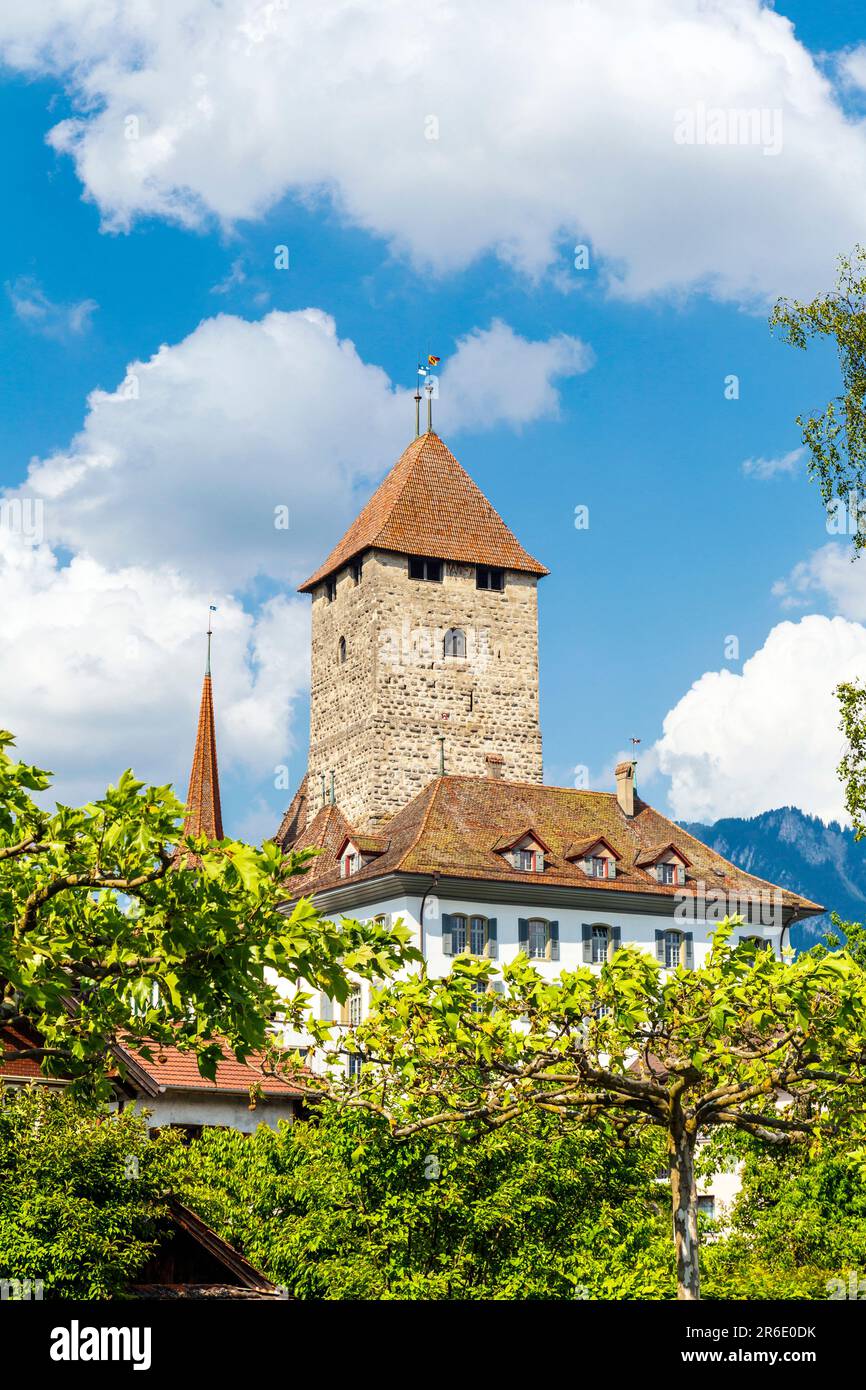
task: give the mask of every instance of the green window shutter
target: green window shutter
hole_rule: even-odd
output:
[[[489,918],[487,926],[487,956],[492,959],[497,958],[498,953],[497,930],[497,918]]]
[[[520,950],[528,954],[529,940],[529,932],[528,919],[518,918],[518,942]]]
[[[657,929],[655,931],[656,957],[659,963],[665,965],[665,934],[663,930]]]
[[[611,956],[622,948],[622,931],[620,926],[613,926],[611,929]]]
[[[559,931],[559,921],[551,921],[549,924],[549,960],[559,960],[560,956]]]
[[[616,877],[616,860],[612,857],[608,859],[608,878],[612,879]]]
[[[582,957],[583,963],[591,964],[592,960],[592,928],[591,924],[582,924]]]
[[[685,964],[686,968],[694,968],[694,954],[693,933],[688,931],[685,935]]]
[[[442,916],[442,953],[449,956],[453,955],[452,922],[452,915],[443,913]]]

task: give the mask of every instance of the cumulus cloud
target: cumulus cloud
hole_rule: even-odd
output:
[[[856,552],[850,543],[830,542],[793,567],[789,575],[774,584],[772,592],[786,608],[802,608],[820,601],[829,605],[833,612],[854,620],[866,622],[866,566],[863,552]]]
[[[214,668],[220,760],[225,769],[250,772],[255,780],[273,782],[274,768],[291,751],[291,703],[307,681],[308,613],[301,601],[275,596],[253,617],[229,594],[212,595],[176,572],[132,566],[112,570],[81,554],[63,566],[46,545],[30,545],[0,528],[0,605],[5,639],[0,647],[0,708],[3,724],[15,733],[21,755],[59,773],[52,796],[71,802],[87,800],[130,763],[139,775],[157,782],[172,781],[184,797],[194,738],[205,653],[204,634],[209,601],[217,602]]]
[[[866,210],[866,131],[843,110],[841,91],[858,68],[852,55],[837,92],[783,15],[758,0],[539,0],[491,0],[471,6],[448,0],[425,10],[364,0],[322,6],[319,0],[176,1],[169,6],[123,4],[120,0],[45,0],[38,6],[7,6],[0,22],[0,55],[14,70],[56,76],[71,92],[75,113],[49,132],[55,149],[72,157],[85,188],[110,228],[126,229],[136,217],[155,214],[192,227],[211,217],[225,224],[259,216],[289,193],[305,200],[328,199],[340,214],[422,265],[450,271],[489,251],[533,275],[551,265],[569,243],[590,241],[619,291],[632,296],[699,287],[731,299],[808,291],[828,283],[837,253],[860,236]]]
[[[652,751],[653,765],[671,779],[669,800],[675,818],[712,821],[722,816],[750,816],[781,805],[794,804],[825,819],[847,819],[836,769],[842,752],[838,706],[833,693],[839,681],[866,678],[866,627],[844,619],[811,615],[797,622],[783,622],[772,629],[762,647],[744,664],[741,675],[729,670],[705,672],[665,717],[662,736]]]
[[[47,541],[89,554],[106,566],[168,564],[208,582],[238,586],[264,575],[291,583],[306,578],[411,437],[414,415],[409,388],[398,390],[380,367],[363,362],[351,340],[339,339],[334,320],[317,308],[293,313],[275,311],[254,322],[225,314],[204,321],[182,342],[164,346],[146,362],[132,362],[118,390],[92,392],[83,427],[66,450],[32,463],[20,494],[43,500]],[[547,342],[530,342],[500,322],[464,337],[443,370],[436,420],[447,431],[500,423],[522,425],[557,409],[556,379],[587,369],[592,354],[579,340],[560,335]]]
[[[47,337],[62,339],[81,336],[90,326],[93,314],[99,307],[96,301],[88,298],[77,302],[60,303],[51,300],[33,277],[20,277],[6,284],[6,291],[16,317],[28,328]]]
[[[744,475],[751,476],[763,481],[797,472],[805,452],[804,448],[800,447],[780,456],[769,458],[760,457],[747,459],[742,464],[742,471]]]

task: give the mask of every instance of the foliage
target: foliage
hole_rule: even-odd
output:
[[[458,958],[446,980],[413,975],[382,992],[375,1013],[353,1036],[362,1064],[360,1079],[330,1085],[347,1108],[364,1108],[386,1120],[396,1137],[408,1138],[446,1124],[480,1119],[497,1128],[533,1109],[600,1126],[605,1133],[626,1137],[658,1126],[666,1135],[681,1297],[697,1297],[697,1195],[693,1164],[698,1137],[727,1126],[770,1144],[808,1142],[815,1153],[829,1134],[862,1131],[866,1057],[866,975],[844,950],[781,961],[750,943],[729,944],[735,919],[721,924],[704,967],[663,972],[648,954],[632,947],[620,950],[596,974],[589,968],[562,972],[555,982],[545,978],[523,955],[504,966],[498,982],[492,962]]]
[[[162,1146],[148,1142],[144,1121],[128,1110],[109,1116],[100,1108],[77,1104],[71,1097],[38,1085],[26,1089],[0,1088],[0,1279],[44,1280],[44,1297],[105,1298],[120,1292],[151,1254],[162,1209],[160,1205]]]
[[[306,1013],[310,986],[343,1001],[351,988],[347,974],[385,978],[407,960],[417,959],[404,926],[325,921],[305,898],[288,915],[280,910],[291,888],[286,879],[303,872],[310,854],[284,856],[272,841],[257,849],[237,841],[184,837],[183,808],[168,787],[147,787],[126,771],[101,799],[78,810],[58,805],[52,814],[40,808],[32,796],[48,789],[49,774],[10,757],[11,736],[0,731],[0,1022],[25,1021],[39,1032],[38,1044],[17,1053],[40,1057],[45,1074],[70,1076],[105,1093],[111,1045],[119,1036],[195,1050],[203,1075],[213,1076],[222,1038],[241,1060],[267,1043],[275,1015],[316,1030]]]
[[[866,414],[863,407],[866,396],[866,250],[858,245],[851,256],[840,256],[836,288],[807,303],[779,299],[770,318],[771,327],[782,330],[783,340],[804,351],[810,339],[828,339],[836,349],[841,375],[842,393],[829,402],[822,413],[796,417],[808,452],[810,476],[818,483],[825,506],[853,492],[859,500],[866,482]],[[859,524],[853,528],[853,544],[857,551],[866,543],[866,529]]]
[[[296,1297],[335,1299],[486,1299],[673,1298],[675,1284],[667,1223],[653,1178],[661,1160],[658,1148],[644,1143],[624,1149],[599,1132],[564,1128],[550,1116],[530,1113],[503,1131],[465,1125],[397,1145],[375,1115],[324,1105],[315,1123],[259,1129],[253,1137],[230,1131],[208,1131],[188,1148],[172,1150],[171,1186],[182,1198]]]
[[[825,1153],[805,1165],[796,1153],[769,1155],[748,1141],[742,1176],[742,1190],[735,1203],[724,1238],[704,1246],[705,1296],[722,1299],[827,1299],[831,1280],[843,1280],[846,1286],[852,1272],[860,1279],[866,1274],[866,1188],[864,1184],[863,1155],[830,1145]]]

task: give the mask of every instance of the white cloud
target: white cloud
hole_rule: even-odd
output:
[[[795,623],[785,621],[772,629],[763,646],[744,664],[741,674],[726,670],[704,673],[665,718],[662,737],[652,749],[652,766],[671,778],[670,803],[675,818],[712,821],[723,816],[748,816],[789,803],[826,819],[847,819],[836,769],[843,750],[835,688],[840,681],[866,678],[866,628],[844,619],[810,615]]]
[[[185,796],[204,666],[207,605],[215,597],[174,572],[130,566],[112,570],[81,554],[62,566],[46,546],[29,546],[0,529],[0,610],[3,614],[4,641],[0,646],[0,706],[3,724],[16,734],[20,755],[58,772],[54,796],[74,803],[95,795],[128,764],[149,781],[172,781],[181,797]],[[257,782],[273,781],[273,767],[285,758],[292,745],[290,725],[292,702],[307,681],[308,614],[302,601],[278,596],[265,604],[255,618],[227,593],[216,596],[214,679],[221,767],[249,772]]]
[[[0,22],[0,54],[13,69],[57,75],[73,92],[78,113],[50,131],[54,148],[69,154],[108,227],[125,228],[139,215],[156,215],[194,226],[210,215],[225,223],[257,217],[286,195],[331,200],[341,214],[424,265],[451,270],[490,250],[533,274],[555,261],[557,242],[591,242],[629,296],[701,286],[725,297],[807,292],[829,282],[837,253],[859,237],[866,212],[866,131],[844,113],[838,94],[784,16],[758,0],[538,0],[491,0],[470,6],[447,0],[426,9],[361,0],[324,6],[317,0],[174,1],[171,5],[122,4],[120,0],[45,0],[38,6],[7,6]],[[782,148],[769,158],[762,144],[675,144],[676,114],[720,111],[724,124],[751,110],[763,112]]]
[[[841,77],[846,86],[861,91],[866,91],[866,44],[860,44],[843,53],[839,59],[838,66]]]
[[[77,302],[61,303],[52,301],[33,277],[19,277],[15,281],[7,283],[5,288],[16,317],[30,329],[47,337],[62,339],[81,336],[90,327],[92,316],[99,306],[94,300],[88,298]]]
[[[797,563],[786,578],[775,582],[772,591],[786,608],[800,608],[815,604],[817,598],[828,604],[833,612],[854,620],[866,622],[866,558],[862,552],[855,551],[851,542],[831,542],[812,553],[807,560]]]
[[[199,584],[244,585],[260,574],[295,583],[308,576],[411,437],[414,417],[410,388],[397,389],[382,369],[362,361],[352,341],[339,339],[333,319],[317,309],[291,313],[274,311],[256,323],[225,314],[204,321],[181,343],[162,347],[148,362],[132,362],[117,392],[92,392],[84,425],[67,450],[31,464],[23,493],[44,499],[47,541],[90,554],[106,566],[167,564],[196,577]],[[435,422],[448,430],[502,423],[518,425],[556,411],[558,401],[554,380],[587,369],[592,353],[578,340],[559,335],[548,342],[529,342],[498,321],[489,329],[468,334],[443,369]],[[275,508],[289,507],[289,529],[275,527]]]
[[[797,472],[801,461],[805,453],[805,449],[800,447],[783,455],[772,458],[757,457],[745,460],[742,464],[742,471],[744,475],[751,476],[763,481],[782,475],[790,475]]]

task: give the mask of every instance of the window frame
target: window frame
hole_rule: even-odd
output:
[[[602,964],[607,963],[610,946],[613,938],[610,926],[604,923],[593,923],[591,929],[591,964]],[[604,944],[599,954],[597,948],[600,942]]]
[[[530,960],[546,960],[550,958],[550,924],[548,920],[537,917],[529,917],[527,921],[527,955]],[[543,950],[539,953],[533,950],[533,926],[543,927]]]
[[[684,932],[678,928],[667,928],[664,932],[664,969],[675,969],[681,964],[685,938]],[[674,961],[670,962],[670,948],[673,944],[676,939],[676,957]]]
[[[488,592],[503,592],[505,588],[505,569],[501,567],[476,565],[476,589]],[[498,580],[498,582],[481,582],[482,575],[489,581]]]
[[[443,658],[447,660],[454,659],[466,660],[467,651],[467,643],[465,630],[458,627],[451,627],[445,633],[443,641]],[[454,650],[455,646],[460,646],[463,650]]]
[[[434,557],[409,555],[407,570],[409,578],[417,582],[430,582],[441,583],[443,578],[444,564],[441,559]],[[413,573],[413,566],[422,569],[423,573]],[[434,574],[428,572],[432,565],[438,572]]]

